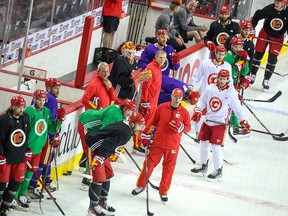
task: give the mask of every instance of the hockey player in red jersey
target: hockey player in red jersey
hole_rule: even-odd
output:
[[[7,216],[9,209],[12,205],[13,199],[21,183],[24,179],[24,174],[26,170],[26,161],[30,161],[32,157],[32,151],[28,147],[28,132],[30,129],[30,122],[29,118],[27,114],[23,112],[25,108],[26,104],[25,100],[20,96],[14,96],[11,100],[11,105],[6,112],[6,113],[0,116],[0,202],[1,200],[0,215],[3,216]]]
[[[280,53],[284,39],[284,35],[288,29],[288,9],[286,5],[287,0],[275,0],[274,3],[267,6],[260,10],[256,11],[252,19],[252,23],[254,28],[255,28],[260,20],[265,19],[264,22],[263,28],[261,29],[257,38],[257,42],[255,47],[255,51],[252,63],[251,74],[252,74],[252,78],[251,85],[255,82],[257,72],[262,58],[265,52],[267,46],[269,45],[269,49],[268,60],[264,77],[262,84],[264,90],[269,90],[269,81],[276,66],[278,56]]]
[[[217,85],[211,85],[207,87],[196,105],[192,118],[193,121],[197,122],[200,120],[202,113],[201,113],[203,109],[207,108],[206,120],[202,125],[199,135],[200,145],[200,167],[195,168],[191,169],[191,173],[205,175],[208,170],[208,156],[210,149],[210,144],[212,151],[214,168],[214,172],[208,175],[207,178],[208,181],[218,180],[222,177],[223,165],[223,157],[222,148],[224,145],[224,138],[226,129],[226,125],[228,121],[228,117],[230,116],[230,109],[232,109],[240,120],[240,125],[244,130],[250,131],[250,127],[249,123],[245,120],[244,116],[238,96],[237,92],[234,87],[229,85],[229,80],[230,74],[228,70],[222,69],[218,74],[217,81]]]
[[[148,163],[148,178],[152,173],[154,169],[159,163],[163,156],[162,171],[162,176],[159,188],[160,197],[164,204],[168,201],[167,193],[170,187],[178,155],[180,144],[181,137],[183,132],[189,132],[191,128],[190,116],[188,112],[181,104],[183,93],[181,89],[177,88],[173,90],[171,97],[171,102],[167,102],[162,104],[157,108],[156,113],[153,119],[146,126],[143,132],[143,143],[150,146],[151,135],[152,127],[156,127],[153,142],[150,149],[146,159]],[[133,195],[137,195],[143,191],[145,187],[146,183],[146,162],[144,162],[140,175],[137,182],[137,187],[132,192]]]
[[[135,134],[144,129],[145,121],[142,115],[139,113],[130,116],[128,121],[126,120],[117,122],[109,125],[96,131],[91,131],[86,134],[86,142],[89,147],[93,153],[94,159],[90,165],[92,169],[93,181],[90,185],[89,190],[90,205],[88,211],[89,215],[97,216],[114,215],[116,210],[107,203],[108,195],[110,187],[110,180],[114,175],[113,170],[109,161],[109,156],[115,152],[116,152],[118,148],[126,144],[130,139],[133,134]]]
[[[161,66],[165,63],[166,59],[166,52],[163,50],[158,50],[156,53],[155,58],[152,62],[147,65],[147,70],[151,70],[152,72],[152,78],[147,81],[143,82],[142,86],[142,90],[140,100],[140,104],[138,110],[144,117],[147,124],[151,121],[155,113],[157,106],[161,88],[162,78]],[[137,135],[133,137],[134,143],[134,147],[133,145],[134,152],[137,152],[144,153],[144,149],[142,148],[141,147],[141,137],[139,132]]]

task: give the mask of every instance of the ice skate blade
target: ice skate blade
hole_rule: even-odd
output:
[[[212,179],[210,178],[206,178],[207,182],[222,182],[222,178],[221,177],[219,178]]]

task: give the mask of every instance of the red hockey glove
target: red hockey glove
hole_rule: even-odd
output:
[[[243,120],[241,121],[240,122],[240,126],[245,128],[242,129],[242,131],[245,135],[246,134],[251,132],[251,128],[248,122],[249,121]]]
[[[169,123],[171,129],[174,131],[178,133],[181,133],[184,129],[184,124],[181,122],[174,119],[171,119]]]
[[[148,146],[149,149],[151,145],[151,134],[149,134],[141,133],[141,138],[143,146],[146,146],[144,147]]]
[[[246,77],[241,77],[240,80],[240,84],[243,89],[247,89],[248,88],[250,84],[250,80],[248,76],[244,76]]]
[[[175,65],[180,63],[180,58],[178,53],[177,52],[173,52],[172,55],[172,64],[174,64]]]
[[[245,62],[250,60],[250,58],[246,50],[240,50],[238,53],[238,54],[240,58],[240,60],[244,60]]]
[[[25,152],[25,164],[27,162],[31,163],[32,159],[32,150],[28,148]]]
[[[6,170],[6,157],[4,156],[0,156],[0,172],[5,172]],[[2,173],[1,175],[3,175]]]
[[[201,109],[197,107],[194,109],[194,112],[192,116],[192,120],[196,122],[199,122],[201,118],[202,114]]]
[[[58,148],[61,142],[60,137],[60,133],[59,132],[55,134],[54,137],[51,137],[50,142],[51,142],[51,146],[54,148]]]
[[[245,69],[245,64],[241,64],[241,62],[237,61],[234,65],[238,73],[240,73],[242,69]]]
[[[104,163],[105,159],[105,158],[99,155],[95,155],[92,162],[91,161],[90,167],[94,170],[96,170]]]
[[[206,46],[210,51],[214,51],[216,48],[216,44],[215,46],[214,42],[210,41],[207,41],[205,45],[206,45]]]
[[[139,108],[139,113],[140,113],[144,116],[149,113],[150,109],[150,102],[141,102]]]
[[[189,90],[189,95],[190,103],[191,105],[195,105],[198,101],[200,97],[200,95],[197,91],[193,91]]]
[[[66,112],[64,108],[60,107],[57,111],[57,119],[62,122],[65,120],[66,116]]]

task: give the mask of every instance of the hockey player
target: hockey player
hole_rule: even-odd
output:
[[[204,41],[206,46],[210,51],[214,51],[217,45],[224,45],[224,44],[226,40],[229,36],[239,34],[240,30],[239,25],[235,22],[234,22],[229,19],[230,15],[230,10],[229,6],[225,5],[223,5],[220,9],[219,20],[215,21],[213,21],[210,25],[210,27],[205,37],[204,36]]]
[[[208,181],[218,180],[222,177],[223,165],[223,155],[222,150],[225,133],[226,129],[226,125],[228,121],[229,113],[229,109],[232,109],[240,119],[240,124],[245,130],[250,131],[250,127],[249,123],[245,120],[244,116],[238,96],[237,91],[233,87],[229,85],[229,79],[230,75],[228,70],[223,69],[218,73],[217,84],[209,85],[201,96],[197,104],[192,117],[193,121],[197,122],[200,120],[202,111],[203,109],[207,108],[206,121],[202,125],[199,136],[200,144],[200,167],[191,169],[192,173],[204,175],[208,169],[208,156],[210,149],[210,144],[212,150],[214,169],[215,171],[207,176]]]
[[[60,145],[60,134],[59,132],[55,134],[49,134],[48,138],[42,150],[39,168],[36,172],[38,176],[42,176],[44,182],[47,188],[51,193],[56,191],[56,188],[50,185],[51,181],[50,177],[51,169],[51,163],[53,159],[52,155],[54,154],[53,151],[55,149]],[[63,111],[63,109],[58,110],[58,103],[57,99],[60,91],[61,86],[61,82],[56,78],[50,78],[45,81],[46,92],[47,94],[47,101],[44,106],[48,108],[52,115],[52,120],[56,120],[57,116],[57,112]],[[29,188],[31,189],[29,195],[34,198],[41,198],[42,196],[36,188],[37,186],[38,180],[34,174],[31,179]]]
[[[253,57],[254,53],[254,44],[250,39],[251,31],[253,30],[253,26],[251,22],[248,20],[244,20],[239,23],[240,29],[240,34],[234,35],[242,39],[243,43],[243,50],[244,50],[248,53],[249,59],[249,68],[251,68],[252,64]],[[230,36],[225,42],[225,47],[229,50],[231,49],[230,40],[235,36]]]
[[[98,71],[95,78],[88,84],[86,88],[83,96],[81,100],[85,108],[85,110],[92,109],[96,109],[98,110],[105,107],[110,105],[116,101],[117,99],[117,94],[111,83],[108,78],[109,74],[109,66],[108,64],[104,62],[100,62],[98,66]]]
[[[166,52],[161,49],[156,52],[155,58],[152,62],[147,65],[147,70],[150,70],[152,73],[152,78],[147,81],[143,82],[142,87],[140,100],[140,104],[138,108],[138,112],[142,114],[147,124],[150,122],[154,115],[157,107],[158,100],[160,93],[162,80],[161,69],[166,60]],[[134,144],[133,149],[134,149],[133,153],[143,153],[145,152],[143,148],[141,148],[141,133],[133,137]]]
[[[45,91],[39,89],[34,92],[33,97],[34,102],[33,105],[29,106],[25,109],[25,113],[27,113],[29,117],[30,121],[30,126],[31,130],[29,131],[28,146],[32,151],[32,157],[31,164],[36,173],[38,169],[41,156],[41,152],[44,145],[48,137],[48,132],[52,134],[56,134],[61,126],[62,122],[65,118],[65,113],[62,109],[57,112],[57,119],[53,121],[51,112],[48,108],[44,106],[47,100],[47,95]],[[21,205],[29,206],[28,201],[26,194],[30,181],[31,177],[33,176],[33,172],[30,170],[26,170],[24,181],[21,183],[17,194],[16,195]]]
[[[0,203],[1,201],[0,214],[2,216],[7,216],[9,208],[12,206],[12,202],[15,195],[21,183],[24,179],[24,174],[26,170],[26,161],[30,161],[32,156],[32,151],[28,147],[28,133],[30,129],[30,123],[29,118],[27,114],[23,112],[25,108],[26,104],[25,100],[20,96],[14,96],[11,100],[11,105],[6,112],[6,113],[0,116]]]
[[[110,187],[110,180],[114,175],[113,170],[109,161],[109,156],[115,152],[117,148],[127,143],[130,139],[132,135],[137,133],[142,130],[145,124],[145,121],[142,115],[139,113],[130,116],[129,121],[126,120],[117,122],[109,125],[96,131],[88,132],[86,135],[86,142],[89,147],[94,154],[94,158],[91,164],[93,179],[93,181],[90,185],[89,191],[90,205],[88,211],[91,215],[100,216],[104,216],[107,214],[114,214],[115,209],[108,204],[107,200]]]
[[[171,96],[171,102],[167,102],[162,104],[157,108],[156,113],[152,121],[147,125],[143,132],[143,142],[150,146],[151,132],[151,127],[156,127],[156,131],[154,135],[153,144],[152,144],[146,159],[148,163],[148,179],[152,173],[154,169],[159,163],[163,156],[162,169],[162,176],[161,181],[159,187],[159,191],[160,197],[164,204],[168,201],[167,193],[170,187],[178,155],[180,144],[181,137],[183,132],[189,132],[191,128],[190,116],[188,112],[181,104],[183,93],[181,89],[174,89]],[[144,161],[142,169],[137,182],[137,187],[132,191],[132,195],[137,195],[142,192],[145,188],[146,182],[146,162]]]
[[[276,66],[278,56],[281,50],[284,39],[284,35],[288,29],[288,9],[286,5],[287,0],[275,0],[274,3],[267,6],[260,10],[256,11],[252,19],[252,23],[254,28],[258,25],[259,20],[264,19],[263,27],[260,31],[256,43],[254,56],[253,58],[251,71],[252,77],[252,85],[255,81],[257,72],[262,58],[269,43],[269,49],[268,60],[264,77],[262,84],[264,90],[268,90],[270,86],[269,85],[269,81]]]
[[[122,56],[118,56],[115,60],[112,67],[111,72],[108,78],[111,82],[118,95],[118,98],[122,99],[126,99],[127,98],[132,99],[135,91],[134,82],[131,76],[132,71],[136,70],[137,68],[137,63],[134,58],[134,57],[136,50],[135,45],[131,42],[129,41],[124,43],[121,50]]]
[[[230,44],[231,44],[231,48],[227,53],[224,59],[224,61],[228,62],[232,67],[232,73],[233,83],[235,88],[239,93],[250,86],[250,77],[248,76],[250,71],[249,64],[249,58],[248,53],[244,50],[242,48],[243,44],[243,40],[236,36],[231,39]],[[241,130],[239,127],[239,122],[237,118],[233,112],[232,116],[233,132],[234,135],[240,135],[243,137],[245,137],[241,135],[247,135],[245,132],[248,130]]]

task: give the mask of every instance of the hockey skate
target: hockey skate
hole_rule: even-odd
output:
[[[138,148],[134,146],[133,147],[133,151],[132,152],[133,154],[137,154],[143,156],[145,155],[145,149],[144,149],[139,146]]]
[[[17,205],[18,204],[16,208],[15,209],[27,212],[29,208],[29,204],[30,202],[26,196],[22,196],[20,195],[17,201]]]
[[[49,191],[51,194],[55,192],[56,191],[56,187],[53,187],[49,184],[51,183],[46,183],[46,187]],[[44,194],[47,192],[44,190],[43,193]]]
[[[191,169],[191,173],[194,175],[199,176],[205,176],[206,172],[207,174],[208,168],[208,160],[206,164],[203,164],[198,167]]]
[[[90,179],[84,177],[82,180],[80,189],[84,191],[88,191],[89,187],[91,183]]]
[[[135,188],[134,191],[133,189],[131,193],[133,194],[131,195],[135,195],[134,196],[139,194],[145,190],[145,187],[139,187]]]
[[[103,211],[102,207],[98,204],[93,204],[95,203],[90,202],[90,205],[88,209],[88,213],[87,216],[106,216],[106,215]]]
[[[222,175],[222,167],[220,168],[207,176],[207,181],[211,182],[216,181],[221,181]]]
[[[250,84],[254,84],[254,83],[256,79],[256,75],[254,74],[252,74],[251,77]]]
[[[0,216],[8,216],[9,214],[9,210],[2,208],[1,208],[0,212]]]
[[[168,199],[167,195],[161,195],[160,193],[160,198],[163,204],[166,205],[168,201]]]
[[[269,80],[268,79],[264,79],[262,83],[263,91],[265,91],[269,90],[270,86],[269,85]]]
[[[37,188],[29,187],[29,193],[28,193],[30,198],[33,199],[42,199],[44,196],[43,195]]]
[[[108,204],[107,200],[103,199],[100,199],[99,203],[98,204],[105,210],[105,214],[108,215],[114,215],[116,211],[115,208],[114,208]]]

